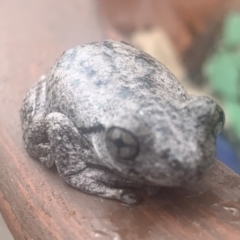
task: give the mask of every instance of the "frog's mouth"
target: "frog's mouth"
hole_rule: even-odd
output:
[[[192,155],[194,154],[188,154],[188,159],[174,159],[163,157],[160,158],[156,155],[148,153],[144,156],[141,154],[137,157],[132,165],[128,164],[128,165],[118,161],[114,163],[113,167],[119,174],[128,179],[145,185],[162,186],[170,187],[186,185],[186,184],[202,180],[205,175],[208,171],[213,165],[216,161],[215,152],[215,148],[216,147],[212,146],[208,153],[203,155],[201,153],[203,150],[198,149],[198,153],[195,159]],[[149,158],[144,158],[146,155]]]

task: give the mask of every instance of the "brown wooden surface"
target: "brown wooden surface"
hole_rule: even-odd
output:
[[[219,162],[201,184],[182,189],[162,189],[156,197],[150,199],[146,197],[144,203],[134,207],[129,207],[113,201],[107,200],[84,194],[70,187],[62,181],[55,170],[49,170],[36,161],[30,159],[24,150],[22,145],[19,112],[23,96],[32,84],[44,73],[50,68],[54,60],[67,48],[90,41],[102,39],[100,22],[94,1],[78,0],[65,1],[61,0],[35,1],[28,0],[16,1],[1,0],[0,5],[0,210],[16,240],[29,239],[42,240],[111,239],[117,240],[134,239],[162,239],[167,240],[180,239],[228,239],[234,240],[240,239],[240,219],[238,209],[240,209],[240,178]]]

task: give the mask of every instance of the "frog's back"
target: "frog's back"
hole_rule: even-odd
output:
[[[71,49],[65,52],[58,60],[53,67],[48,77],[47,94],[47,112],[59,111],[64,113],[82,126],[91,126],[105,118],[111,117],[121,109],[131,110],[139,107],[139,102],[150,99],[158,99],[175,97],[183,100],[187,98],[187,94],[185,90],[172,73],[163,65],[149,55],[123,42],[118,42],[110,40],[106,41],[88,44]],[[73,119],[77,116],[81,115],[83,119]]]

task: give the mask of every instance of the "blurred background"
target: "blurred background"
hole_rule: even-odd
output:
[[[126,41],[147,52],[166,65],[178,78],[190,93],[198,95],[210,95],[222,106],[226,115],[226,124],[224,132],[217,138],[217,157],[240,175],[240,126],[239,122],[240,116],[240,26],[240,0],[120,0],[71,0],[67,1],[55,0],[37,0],[33,1],[27,0],[15,1],[0,0],[0,59],[1,65],[0,78],[0,94],[4,97],[4,91],[10,84],[1,85],[5,81],[15,81],[22,78],[25,85],[14,86],[19,88],[19,94],[25,94],[27,85],[29,86],[50,68],[54,60],[65,50],[76,45],[108,38]],[[12,238],[0,214],[0,239],[7,240]],[[16,109],[15,101],[10,101],[10,109]]]
[[[200,95],[209,95],[213,97],[225,111],[226,121],[224,132],[217,138],[217,157],[240,175],[240,131],[240,27],[240,1],[225,0],[200,0],[196,1],[188,0],[123,0],[119,1],[109,0],[98,0],[98,7],[100,18],[108,38],[126,41],[147,52],[166,65],[178,78],[187,89],[189,93]]]

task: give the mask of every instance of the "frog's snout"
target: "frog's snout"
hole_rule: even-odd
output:
[[[209,97],[205,96],[200,96],[202,97],[196,97],[191,99],[187,105],[187,111],[191,112],[190,113],[190,118],[192,118],[196,120],[196,126],[194,127],[198,128],[205,127],[211,129],[215,135],[216,135],[222,131],[225,123],[225,115],[223,110],[214,100]]]
[[[217,103],[213,114],[213,128],[215,135],[219,134],[223,129],[224,128],[225,120],[225,115],[223,110]]]

